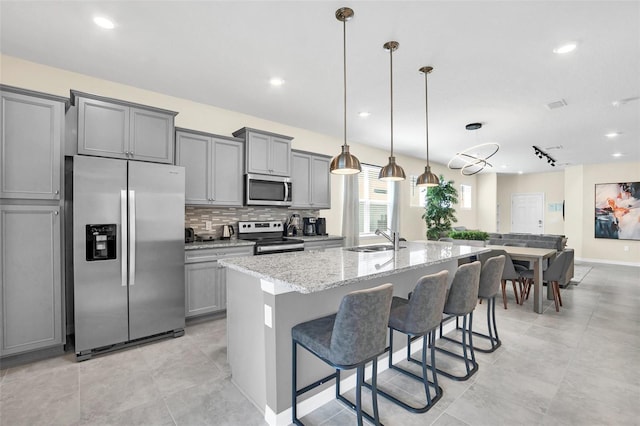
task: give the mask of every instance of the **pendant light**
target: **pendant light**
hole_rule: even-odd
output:
[[[439,178],[433,173],[431,171],[429,160],[429,142],[428,119],[428,92],[427,75],[433,71],[433,67],[429,66],[426,66],[419,69],[420,72],[424,73],[425,79],[425,113],[426,121],[426,149],[427,157],[426,155],[427,162],[424,173],[419,176],[416,181],[416,186],[421,187],[439,186]]]
[[[362,169],[358,158],[353,155],[349,152],[349,147],[347,143],[347,106],[346,53],[346,21],[350,20],[354,15],[353,10],[346,7],[338,9],[335,13],[336,18],[343,23],[343,70],[344,92],[344,143],[342,146],[342,152],[337,156],[332,159],[330,166],[330,172],[334,174],[341,174],[343,175],[360,173]]]
[[[405,173],[401,166],[396,164],[394,155],[393,154],[393,58],[393,51],[397,50],[399,46],[399,43],[395,41],[390,41],[383,45],[384,49],[389,51],[390,55],[390,81],[391,115],[391,125],[390,152],[389,163],[380,170],[379,179],[385,181],[399,181],[405,179]]]

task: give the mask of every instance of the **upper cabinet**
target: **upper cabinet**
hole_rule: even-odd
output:
[[[72,102],[77,108],[77,122],[78,154],[173,164],[174,158],[174,120],[177,112],[170,111],[72,91]]]
[[[246,148],[246,157],[245,161],[246,173],[251,173],[281,176],[291,176],[291,137],[281,135],[245,127],[234,132],[233,136],[244,139]]]
[[[0,156],[0,198],[60,200],[62,158],[61,149],[64,132],[64,119],[65,105],[69,99],[0,85],[0,125],[1,129]]]
[[[331,157],[318,154],[294,150],[292,153],[292,207],[299,208],[327,209],[331,208],[330,182],[330,167]]]
[[[243,140],[184,129],[176,129],[176,164],[185,167],[186,186],[185,203],[190,205],[243,206]]]

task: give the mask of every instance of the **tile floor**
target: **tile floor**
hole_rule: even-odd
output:
[[[509,310],[497,309],[497,320],[503,346],[492,354],[476,353],[481,368],[467,383],[440,378],[445,396],[426,414],[410,414],[380,397],[380,417],[386,425],[615,425],[640,425],[640,268],[594,264],[579,285],[561,290],[564,306],[558,314],[550,301],[543,315],[533,314],[531,300],[518,307],[510,300]],[[70,354],[0,371],[0,425],[264,425],[262,414],[229,382],[230,371],[226,362],[225,323],[224,318],[190,323],[183,337],[146,344],[79,363]],[[340,403],[332,401],[301,419],[308,425],[355,425],[355,416]],[[388,370],[380,374],[379,385],[410,399],[420,394],[418,383]],[[484,304],[477,307],[474,326],[484,327]],[[448,358],[437,356],[438,367],[455,367]],[[363,392],[363,401],[368,401],[369,392]]]

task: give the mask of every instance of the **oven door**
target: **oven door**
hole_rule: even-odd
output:
[[[245,184],[245,205],[252,205],[290,206],[292,204],[291,191],[292,186],[291,179],[287,177],[262,175],[251,174],[247,174]]]

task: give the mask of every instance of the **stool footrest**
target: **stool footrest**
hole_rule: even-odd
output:
[[[473,360],[468,360],[471,363],[472,367],[464,376],[457,376],[451,373],[442,370],[436,367],[437,372],[453,380],[459,381],[463,381],[467,380],[474,374],[478,371],[478,363]],[[461,355],[447,350],[443,348],[435,347],[435,349],[441,352],[446,354],[466,361],[465,357]],[[409,359],[409,360],[419,364],[421,364],[421,362],[412,358]]]
[[[296,396],[299,396],[325,383],[336,378],[338,374],[334,372],[334,373],[323,378],[298,390],[296,390]]]

